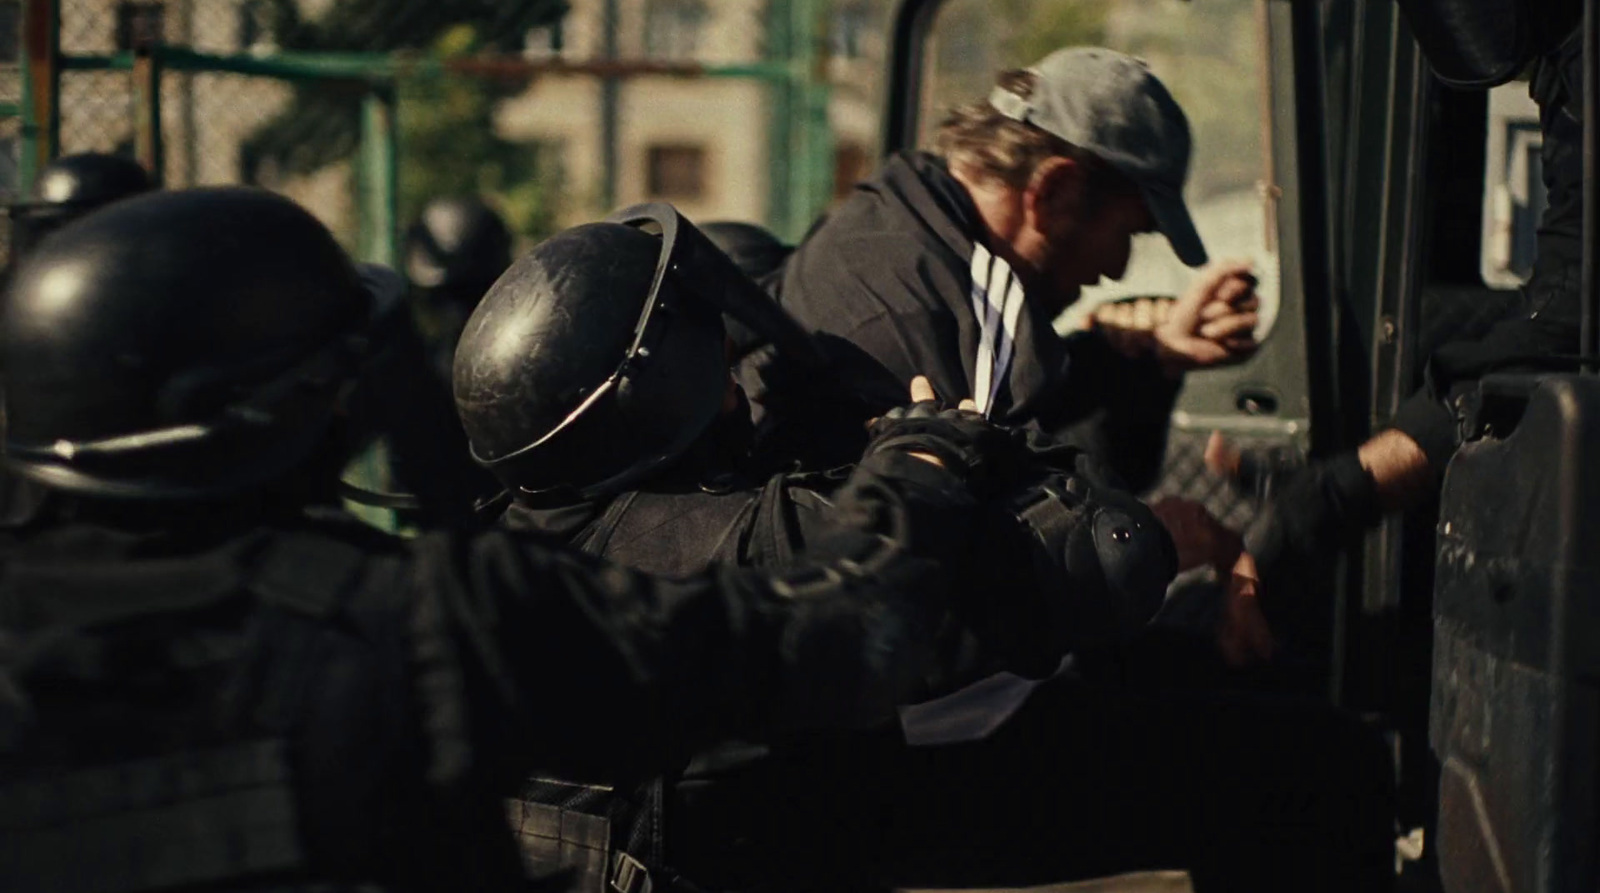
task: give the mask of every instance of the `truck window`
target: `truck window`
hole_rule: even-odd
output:
[[[1538,120],[1538,108],[1529,95],[1527,81],[1516,81],[1490,90],[1485,159],[1485,180],[1483,200],[1483,233],[1480,269],[1485,283],[1496,288],[1515,288],[1525,283],[1532,270],[1537,225],[1548,201],[1542,180],[1541,155],[1542,140]]]

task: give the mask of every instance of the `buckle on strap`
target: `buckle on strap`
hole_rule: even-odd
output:
[[[640,861],[625,851],[618,850],[614,855],[611,868],[609,884],[610,889],[616,893],[653,893],[654,887],[649,869]]]

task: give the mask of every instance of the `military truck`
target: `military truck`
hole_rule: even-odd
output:
[[[1475,338],[1511,309],[1532,265],[1535,231],[1544,206],[1538,120],[1525,78],[1488,89],[1451,89],[1432,73],[1412,29],[1430,29],[1433,40],[1480,40],[1469,49],[1485,67],[1513,53],[1526,20],[1519,3],[1410,2],[1387,0],[1071,4],[983,4],[959,0],[904,0],[895,14],[884,126],[886,152],[926,142],[934,110],[974,90],[981,75],[1016,62],[1028,39],[998,7],[1043,21],[1071,10],[1101,14],[1099,38],[1116,48],[1147,56],[1192,116],[1197,146],[1188,198],[1212,255],[1253,257],[1263,284],[1262,350],[1238,367],[1191,375],[1172,419],[1167,459],[1156,491],[1197,497],[1234,524],[1248,521],[1253,504],[1203,470],[1200,454],[1212,430],[1292,459],[1346,450],[1389,423],[1401,401],[1422,385],[1428,357],[1443,343]],[[1435,871],[1449,892],[1593,890],[1600,882],[1600,688],[1600,565],[1594,555],[1600,484],[1588,460],[1600,437],[1600,383],[1567,357],[1540,375],[1490,375],[1459,407],[1465,444],[1451,464],[1439,505],[1388,521],[1326,574],[1309,568],[1297,597],[1307,612],[1284,629],[1331,700],[1369,716],[1395,743],[1403,854],[1417,856],[1424,836],[1431,864],[1407,873],[1426,889]],[[1182,270],[1162,242],[1137,246],[1129,274],[1083,302],[1177,290]],[[1594,260],[1585,256],[1585,333],[1593,333]],[[1590,334],[1570,351],[1592,363],[1596,345]],[[1593,193],[1593,133],[1586,146],[1586,192]],[[1470,31],[1474,14],[1493,24],[1493,33]],[[1585,232],[1594,232],[1591,195]]]

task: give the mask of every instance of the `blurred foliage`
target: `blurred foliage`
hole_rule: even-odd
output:
[[[567,0],[336,0],[321,16],[303,17],[295,0],[268,0],[264,24],[272,34],[272,45],[291,51],[379,53],[410,50],[457,54],[465,51],[520,52],[527,30],[558,21],[568,10]],[[285,174],[307,174],[352,157],[358,145],[362,91],[313,82],[296,85],[293,101],[283,114],[264,125],[242,148],[246,176],[255,181],[266,167]],[[493,164],[493,160],[469,155],[464,145],[460,157],[450,163],[469,166]],[[492,102],[492,89],[483,83],[484,102]],[[474,101],[462,115],[468,119],[481,102]]]
[[[399,172],[399,218],[403,225],[417,218],[425,204],[434,197],[477,195],[489,199],[503,215],[514,232],[535,240],[554,232],[563,179],[556,153],[499,138],[492,123],[495,103],[512,91],[480,79],[455,76],[412,78],[402,84],[399,96],[400,163]],[[473,25],[459,25],[442,35],[432,51],[442,58],[470,55],[482,50]]]
[[[567,0],[337,0],[326,13],[307,19],[301,16],[298,0],[270,0],[270,26],[283,49],[328,52],[381,52],[432,47],[447,32],[460,26],[471,26],[477,35],[488,35],[484,48],[507,52],[519,51],[528,30],[560,19],[568,10]]]
[[[1001,40],[1002,66],[1018,67],[1029,65],[1061,47],[1087,45],[1104,45],[1107,41],[1107,20],[1112,4],[1111,0],[1076,0],[1072,2],[1037,3],[1032,0],[993,0],[992,5],[999,21],[1015,24]]]

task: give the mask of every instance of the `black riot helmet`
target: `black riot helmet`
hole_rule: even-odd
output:
[[[413,287],[430,294],[467,303],[469,309],[510,265],[512,241],[510,230],[500,216],[478,198],[438,198],[428,203],[417,220],[407,231],[403,248],[403,271]]]
[[[728,256],[743,273],[752,279],[760,280],[778,270],[795,249],[784,243],[768,230],[752,223],[733,221],[714,221],[702,225],[701,229],[708,239]]]
[[[371,302],[357,271],[324,226],[293,202],[265,191],[231,188],[154,193],[119,202],[53,233],[21,267],[0,316],[0,374],[5,378],[5,458],[10,468],[58,490],[96,497],[179,500],[227,497],[285,477],[321,446],[341,392],[358,365]]]
[[[24,258],[39,241],[50,232],[94,210],[118,200],[150,191],[156,187],[153,180],[139,163],[127,157],[97,153],[85,153],[59,157],[40,171],[33,188],[31,200],[14,204],[8,209],[13,222],[13,257]]]
[[[625,209],[605,222],[577,227],[550,238],[521,259],[491,288],[467,324],[456,353],[453,378],[456,402],[476,460],[521,494],[569,492],[591,498],[616,492],[680,458],[707,430],[725,402],[729,380],[724,314],[759,332],[801,364],[821,364],[810,339],[691,224],[668,205],[654,204]]]

